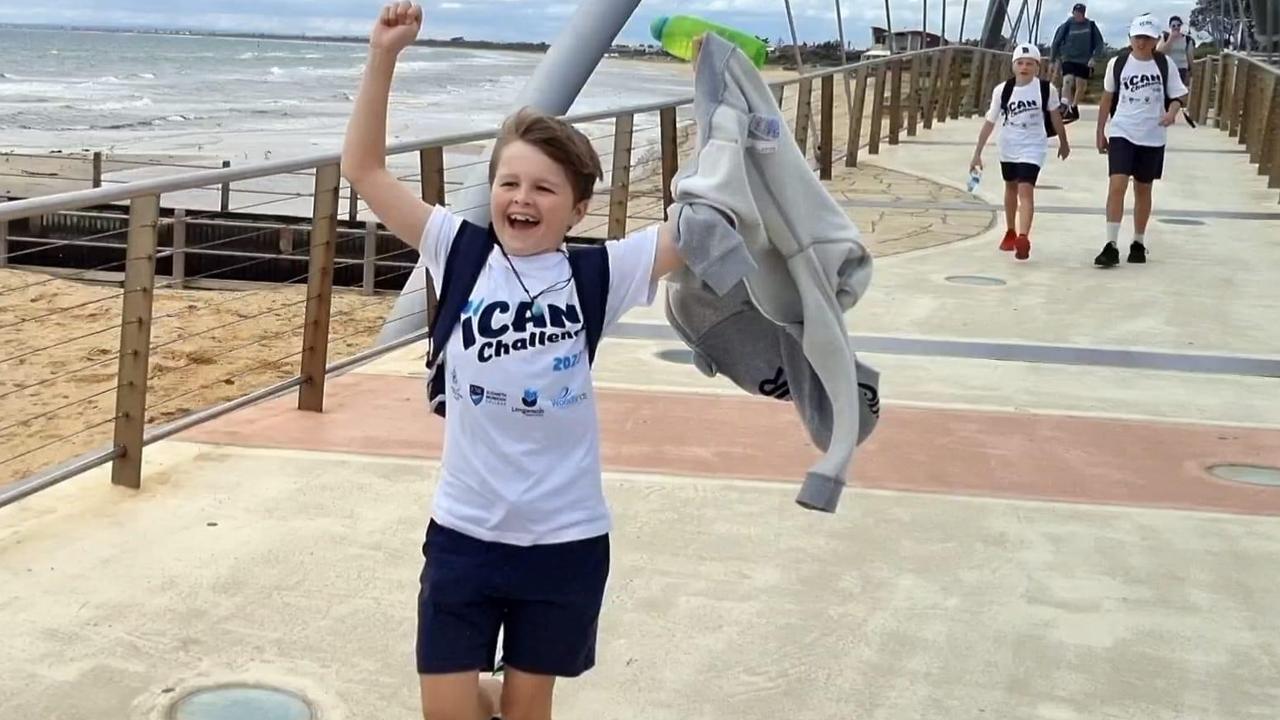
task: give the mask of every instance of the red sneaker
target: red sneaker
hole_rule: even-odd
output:
[[[1015,258],[1019,260],[1024,260],[1028,259],[1030,254],[1031,244],[1027,235],[1018,235],[1015,240],[1015,250],[1016,248]]]
[[[1014,230],[1011,229],[1006,231],[1006,232],[999,247],[1001,251],[1011,252],[1016,250],[1016,241],[1017,235]]]

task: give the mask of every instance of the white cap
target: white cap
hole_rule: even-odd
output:
[[[1037,47],[1031,44],[1020,44],[1014,50],[1012,54],[1012,61],[1015,68],[1018,60],[1023,59],[1028,59],[1035,60],[1038,64],[1041,60],[1041,56]]]
[[[1162,32],[1160,27],[1153,16],[1149,14],[1145,14],[1137,17],[1132,21],[1129,31],[1129,37],[1144,36],[1156,39],[1160,39]]]

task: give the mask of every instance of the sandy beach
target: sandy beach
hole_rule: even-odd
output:
[[[111,442],[122,300],[120,287],[56,279],[34,272],[0,270],[0,485]],[[295,375],[299,368],[306,286],[262,286],[240,291],[159,289],[154,297],[148,427],[249,393]],[[388,296],[369,297],[342,291],[334,296],[329,361],[345,358],[369,347],[394,300]]]

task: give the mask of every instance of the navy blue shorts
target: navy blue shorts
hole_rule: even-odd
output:
[[[503,635],[502,662],[508,667],[530,673],[575,678],[594,666],[598,622],[609,568],[610,548],[608,535],[570,542],[526,547],[480,540],[430,521],[423,548],[425,562],[420,581],[416,658],[419,675],[493,670],[500,627]]]

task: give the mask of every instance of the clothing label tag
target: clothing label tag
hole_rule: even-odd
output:
[[[782,127],[781,119],[775,116],[767,115],[751,114],[748,129],[748,147],[762,153],[770,153],[776,151],[778,139],[781,137]]]

